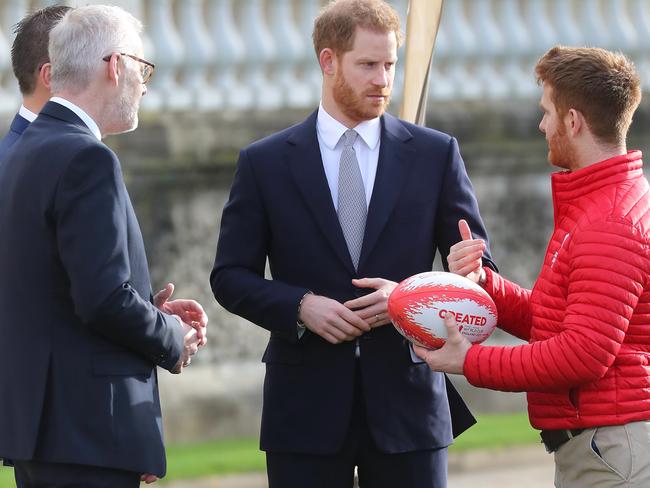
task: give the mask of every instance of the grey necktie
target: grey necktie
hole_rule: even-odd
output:
[[[367,208],[364,184],[353,145],[358,135],[356,131],[349,129],[342,136],[344,145],[340,160],[338,186],[338,217],[354,267],[357,269],[361,252],[367,215]]]

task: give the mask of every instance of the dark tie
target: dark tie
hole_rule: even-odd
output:
[[[358,268],[365,228],[367,213],[367,208],[364,184],[353,145],[358,135],[356,131],[348,129],[341,138],[344,144],[339,166],[338,193],[338,217],[354,267]]]

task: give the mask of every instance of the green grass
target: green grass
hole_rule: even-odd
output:
[[[258,452],[258,439],[242,439],[217,441],[209,443],[180,446],[171,446],[168,450],[168,473],[167,480],[196,478],[212,475],[242,472],[261,471],[265,470],[265,459],[263,453]],[[539,442],[539,433],[530,427],[527,415],[522,412],[512,414],[486,414],[477,416],[479,423],[459,437],[451,447],[449,452],[459,452],[474,449],[485,449],[506,447]]]
[[[526,413],[515,413],[511,414],[487,414],[477,415],[478,423],[459,437],[450,448],[450,452],[459,452],[474,449],[485,449],[507,447],[524,444],[540,443],[539,432],[531,427]]]
[[[263,453],[258,451],[258,439],[231,439],[190,445],[176,445],[168,447],[168,474],[165,480],[190,479],[222,474],[261,471],[265,470],[265,458]],[[485,449],[507,447],[540,442],[538,432],[531,428],[526,413],[514,414],[486,414],[478,416],[479,423],[457,439],[451,447],[449,452],[459,452],[474,449]],[[13,470],[6,468],[0,468],[0,488],[13,487]]]
[[[13,472],[13,469],[2,466],[0,461],[0,488],[14,488],[15,484]]]
[[[265,471],[265,457],[263,452],[259,451],[259,439],[231,439],[229,440],[220,440],[207,443],[194,444],[181,446],[171,446],[167,449],[168,459],[168,468],[165,480],[186,479],[222,474],[261,471]]]

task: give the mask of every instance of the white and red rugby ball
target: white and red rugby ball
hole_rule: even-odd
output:
[[[447,312],[452,312],[455,316],[460,332],[472,343],[480,343],[489,337],[497,323],[497,311],[494,302],[485,290],[467,278],[448,272],[431,271],[414,275],[399,283],[388,298],[388,313],[396,329],[411,342],[429,348],[439,348],[443,346],[447,337],[444,319]]]

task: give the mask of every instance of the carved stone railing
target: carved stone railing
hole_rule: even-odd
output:
[[[155,62],[157,69],[143,106],[148,111],[280,110],[286,108],[306,108],[316,104],[320,96],[320,73],[311,42],[312,21],[325,0],[112,0],[143,20],[145,27],[145,57]],[[538,92],[532,71],[535,61],[545,50],[556,44],[599,46],[622,51],[635,60],[642,77],[644,89],[650,91],[650,2],[646,0],[446,0],[434,58],[429,94],[432,100],[495,100],[536,97]],[[0,3],[0,113],[13,113],[20,99],[11,71],[9,51],[13,37],[11,28],[27,11],[55,2],[43,0],[5,0]],[[398,65],[394,99],[399,100],[403,78],[402,65]],[[405,22],[408,0],[391,0]],[[87,2],[67,0],[70,6]]]

